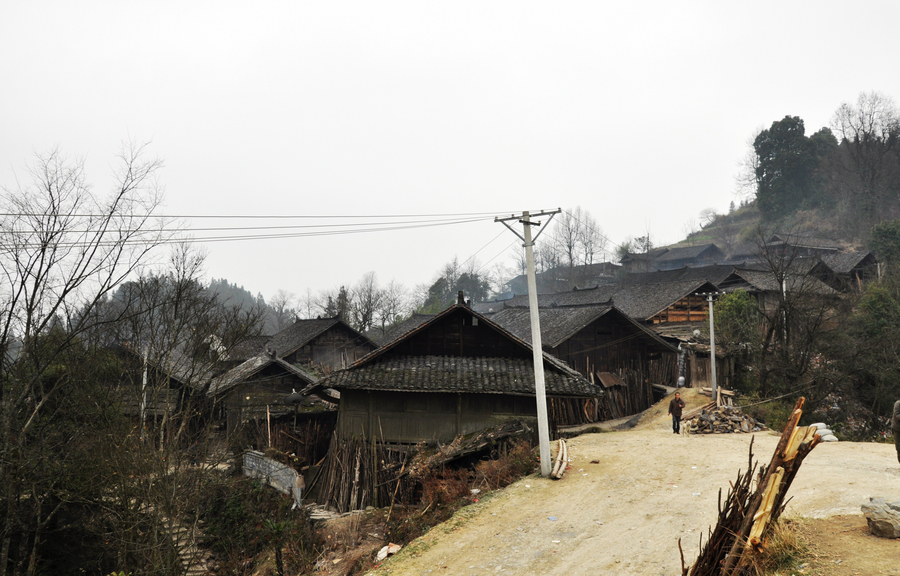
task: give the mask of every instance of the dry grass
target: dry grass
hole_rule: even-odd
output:
[[[773,526],[762,552],[751,556],[751,563],[749,572],[758,576],[770,576],[790,574],[810,556],[809,550],[799,537],[797,531],[798,520],[788,519],[782,519]]]

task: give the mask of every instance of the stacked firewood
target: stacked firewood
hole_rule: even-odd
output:
[[[692,414],[690,418],[689,431],[693,434],[728,433],[749,433],[767,429],[765,425],[757,421],[749,415],[743,414],[740,408],[732,406],[723,406],[717,407],[711,403],[702,407],[699,413]]]

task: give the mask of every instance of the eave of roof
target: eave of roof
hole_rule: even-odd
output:
[[[275,364],[287,373],[295,376],[308,385],[316,383],[318,379],[312,374],[277,357],[272,357],[264,352],[248,360],[229,371],[213,379],[210,384],[207,394],[213,396],[223,393],[244,382],[268,366]]]
[[[369,364],[336,372],[318,383],[339,390],[370,390],[404,392],[500,394],[534,396],[534,373],[532,360],[526,359],[444,356],[404,356],[381,358]],[[592,384],[575,372],[545,371],[545,386],[547,395],[562,397],[597,397],[603,394],[602,389]],[[303,391],[309,393],[315,388],[311,386]]]

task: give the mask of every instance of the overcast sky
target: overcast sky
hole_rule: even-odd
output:
[[[492,217],[527,210],[581,207],[591,212],[613,243],[649,232],[657,245],[683,239],[685,224],[707,207],[724,212],[735,197],[734,179],[752,133],[787,115],[801,116],[809,134],[826,125],[839,105],[873,89],[900,100],[900,60],[895,31],[900,12],[898,2],[459,2],[4,2],[0,10],[0,185],[14,189],[36,154],[55,148],[84,161],[95,190],[106,191],[113,157],[124,140],[150,143],[149,150],[164,160],[165,214],[193,216],[344,216],[327,222],[349,224],[419,221],[418,215],[480,214],[483,218],[471,223],[332,236],[309,236],[208,244],[207,277],[222,277],[268,298],[281,288],[298,294],[352,284],[371,269],[383,284],[394,278],[410,287],[427,282],[451,258],[510,264],[509,247],[516,238]],[[193,227],[322,224],[323,220],[250,221],[191,219]],[[398,214],[415,216],[396,220],[375,217]]]

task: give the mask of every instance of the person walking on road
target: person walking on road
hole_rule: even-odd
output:
[[[900,462],[900,400],[895,402],[891,421],[891,426],[898,457],[898,462]]]
[[[681,398],[679,392],[675,392],[675,396],[670,402],[668,412],[672,417],[673,433],[678,434],[680,433],[680,423],[682,415],[682,411],[685,406],[685,402]],[[896,414],[896,407],[895,412]]]

